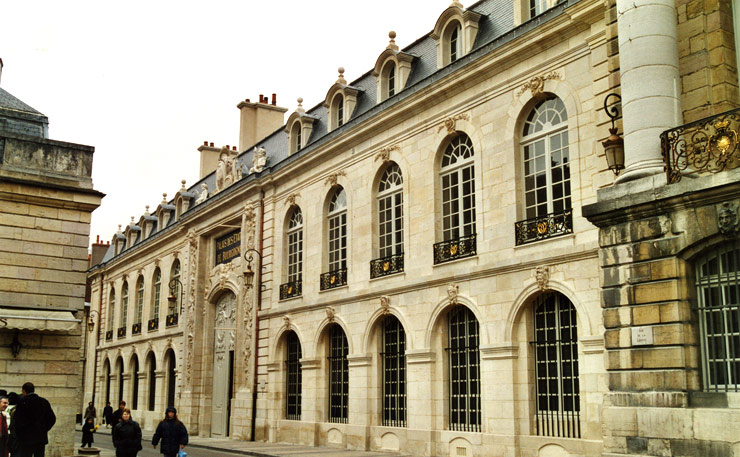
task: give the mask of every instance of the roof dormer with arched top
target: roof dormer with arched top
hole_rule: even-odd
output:
[[[337,81],[330,87],[324,102],[324,106],[329,110],[328,123],[328,131],[332,131],[341,126],[351,119],[354,110],[357,104],[357,99],[362,90],[356,87],[348,85],[344,77],[344,68],[339,66],[338,70],[339,74]]]
[[[396,33],[392,30],[389,34],[390,41],[386,48],[380,55],[376,61],[372,74],[376,77],[377,87],[377,102],[379,103],[391,97],[401,91],[405,86],[412,69],[412,62],[416,56],[399,50],[395,42]]]
[[[478,24],[482,16],[471,10],[465,10],[462,4],[457,0],[453,0],[452,4],[440,15],[430,36],[436,41],[437,55],[437,65],[439,69],[461,58],[472,50],[478,30]]]
[[[318,119],[318,117],[306,113],[302,105],[303,97],[297,99],[298,104],[297,108],[289,117],[285,125],[285,131],[289,136],[289,153],[292,154],[299,151],[308,144],[312,133],[314,124]]]

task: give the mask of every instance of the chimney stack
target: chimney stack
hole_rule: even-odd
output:
[[[109,247],[109,241],[106,245],[100,241],[100,236],[97,234],[95,243],[92,244],[91,248],[91,254],[89,258],[89,266],[91,267],[97,265],[101,263]]]
[[[258,103],[252,103],[247,99],[239,103],[236,107],[241,111],[240,122],[239,144],[238,151],[244,151],[256,145],[258,142],[284,125],[284,115],[287,111],[287,108],[277,106],[277,98],[276,94],[272,94],[272,103],[270,103],[270,97],[260,94]]]

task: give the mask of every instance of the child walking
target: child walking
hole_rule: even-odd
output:
[[[94,442],[93,434],[98,428],[94,423],[92,417],[88,417],[85,423],[82,428],[82,446],[80,446],[84,448],[86,444],[88,447],[92,447],[92,443]]]

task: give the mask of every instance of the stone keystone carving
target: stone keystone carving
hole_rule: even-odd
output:
[[[374,161],[381,159],[383,163],[388,162],[390,159],[390,152],[401,149],[398,145],[391,145],[393,146],[386,147],[380,150],[376,156],[375,157]]]
[[[327,318],[330,323],[333,323],[335,318],[335,311],[333,307],[328,307],[324,310],[326,311]]]
[[[442,125],[439,126],[437,130],[438,134],[441,131],[446,128],[448,134],[453,134],[457,132],[456,127],[456,122],[459,120],[468,120],[470,116],[466,113],[462,113],[449,117],[443,121]]]
[[[286,206],[291,206],[295,204],[297,198],[300,197],[300,193],[290,193],[286,198],[284,204]]]
[[[450,306],[451,305],[457,305],[458,303],[459,287],[457,284],[450,284],[447,288],[447,294]]]
[[[559,73],[554,71],[550,71],[552,72],[538,76],[532,78],[521,87],[517,93],[517,97],[521,96],[528,88],[530,90],[533,97],[540,94],[544,91],[544,87],[545,81],[550,80],[561,80],[561,77]]]
[[[334,186],[337,184],[339,175],[340,176],[345,176],[345,174],[344,170],[341,170],[328,176],[325,182],[325,184],[329,184],[330,186]]]
[[[381,313],[384,315],[390,314],[390,296],[381,296],[380,299]]]
[[[284,324],[286,328],[290,328],[291,322],[290,316],[286,314],[283,317]]]
[[[737,203],[725,202],[719,205],[717,212],[718,217],[717,221],[718,229],[724,236],[735,236],[738,232],[739,219],[738,216],[738,207]]]
[[[538,287],[539,291],[545,291],[549,289],[549,282],[550,274],[548,266],[540,266],[536,268],[535,275],[536,280]]]

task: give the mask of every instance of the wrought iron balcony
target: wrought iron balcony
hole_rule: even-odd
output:
[[[370,275],[371,279],[405,271],[404,270],[404,253],[393,255],[373,260],[370,263]]]
[[[280,300],[301,296],[302,294],[302,280],[299,280],[291,282],[285,283],[280,285]]]
[[[149,332],[153,331],[158,329],[159,319],[157,318],[153,318],[155,319],[151,319],[148,321],[148,325],[147,327]]]
[[[699,175],[711,173],[717,173],[727,169],[732,169],[740,166],[740,148],[738,148],[740,124],[740,109],[735,109],[663,132],[661,136],[661,147],[668,183],[675,183],[680,181],[682,176],[693,174]]]
[[[454,260],[467,257],[474,256],[477,254],[476,241],[476,234],[470,234],[472,235],[463,236],[456,239],[440,242],[433,245],[434,263],[435,265]]]
[[[113,332],[112,330],[108,330],[107,332],[106,330],[105,339],[107,341],[112,341],[113,337]]]
[[[126,336],[126,327],[119,327],[117,330],[117,338],[122,338]]]
[[[320,274],[320,290],[327,290],[345,285],[347,284],[347,268]]]
[[[521,221],[515,223],[515,230],[516,246],[521,245],[558,236],[573,232],[572,217],[572,208],[562,212],[549,214]]]
[[[166,316],[166,327],[170,327],[175,326],[178,324],[179,314],[175,313],[174,314],[170,314]]]
[[[142,327],[141,323],[136,323],[132,325],[132,335],[136,335],[141,334],[141,327]]]

